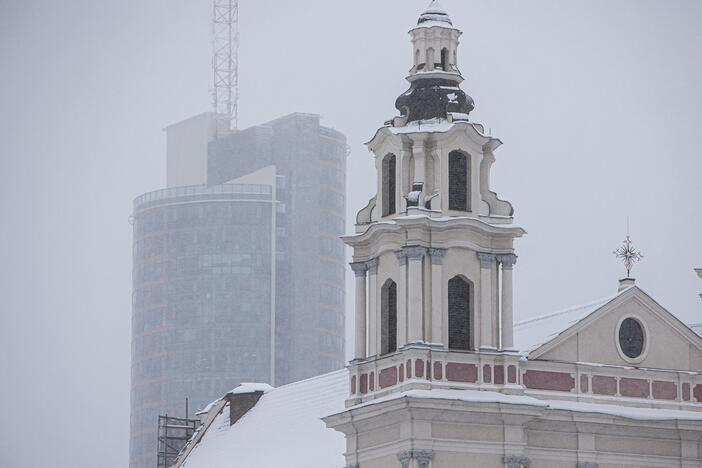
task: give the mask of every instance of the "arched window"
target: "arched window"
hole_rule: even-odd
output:
[[[383,206],[382,215],[385,216],[396,213],[395,193],[396,191],[396,158],[394,154],[389,154],[383,159],[382,166],[382,190]]]
[[[415,52],[414,62],[415,66],[419,65],[420,57],[420,51],[418,48]]]
[[[448,71],[449,67],[449,52],[447,48],[443,48],[441,52],[441,66],[444,71]]]
[[[435,67],[435,52],[433,48],[428,48],[426,54],[426,58],[427,68],[432,71]]]
[[[448,281],[448,311],[449,349],[466,350],[470,350],[472,345],[471,328],[471,318],[473,310],[473,288],[471,283],[467,280],[460,276],[456,276]]]
[[[397,287],[394,281],[388,279],[382,288],[381,293],[381,347],[380,345],[381,354],[387,354],[396,351],[397,347]]]
[[[459,151],[454,151],[449,154],[449,201],[448,205],[450,210],[465,211],[470,211],[470,182],[471,178],[469,157],[465,154]]]

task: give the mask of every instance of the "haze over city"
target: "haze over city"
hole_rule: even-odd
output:
[[[4,229],[0,230],[3,305],[0,338],[4,351],[0,364],[0,412],[7,420],[0,430],[0,465],[11,467],[124,467],[128,461],[132,275],[132,200],[139,194],[165,186],[165,126],[211,109],[211,0],[27,2],[0,0],[0,170]],[[463,35],[458,63],[466,79],[462,87],[477,102],[470,116],[505,144],[497,151],[491,186],[515,206],[515,222],[529,232],[516,242],[519,259],[515,267],[514,306],[516,319],[536,316],[613,294],[626,270],[612,253],[627,236],[627,217],[632,241],[645,257],[633,270],[638,284],[685,323],[702,322],[701,285],[693,269],[702,266],[699,136],[702,89],[700,2],[633,1],[605,2],[443,0]],[[397,114],[393,100],[409,86],[404,80],[412,59],[406,32],[427,0],[349,1],[240,1],[239,127],[243,129],[295,111],[321,114],[323,124],[345,133],[351,151],[347,161],[347,232],[351,232],[355,215],[376,191],[373,157],[364,146],[383,122]],[[353,281],[347,270],[346,357],[353,355]]]

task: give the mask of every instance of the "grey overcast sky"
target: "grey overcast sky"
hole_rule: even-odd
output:
[[[131,268],[131,229],[128,221],[133,197],[165,184],[165,125],[209,109],[211,0],[0,0],[0,295],[0,415],[0,466],[11,468],[126,467],[128,450]],[[467,79],[463,87],[477,102],[472,116],[503,141],[493,171],[492,188],[515,205],[517,222],[530,233],[517,244],[515,305],[517,317],[530,317],[613,294],[624,270],[611,253],[626,236],[626,216],[631,216],[631,236],[646,258],[634,271],[640,286],[685,322],[702,321],[701,284],[691,269],[702,266],[700,129],[702,125],[701,1],[442,0],[463,34],[458,63]],[[241,128],[296,111],[320,113],[324,123],[346,133],[352,152],[348,160],[348,219],[372,196],[375,180],[371,157],[363,145],[383,122],[395,114],[394,100],[405,88],[412,55],[407,32],[429,0],[241,0],[240,99]]]

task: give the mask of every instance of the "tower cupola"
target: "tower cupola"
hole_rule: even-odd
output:
[[[417,24],[420,25],[423,23],[434,22],[438,22],[447,23],[452,26],[452,21],[447,13],[441,6],[437,0],[434,0],[429,6],[426,11],[421,14]]]
[[[433,1],[424,13],[420,15],[416,27],[409,31],[411,37],[413,52],[413,63],[407,79],[410,83],[410,89],[398,97],[395,105],[401,116],[393,119],[393,126],[402,126],[407,123],[433,119],[457,119],[468,120],[468,115],[474,108],[474,100],[460,89],[460,83],[464,80],[458,67],[458,48],[461,31],[454,27],[450,17],[437,1]]]

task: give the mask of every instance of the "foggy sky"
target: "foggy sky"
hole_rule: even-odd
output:
[[[2,301],[0,335],[0,465],[13,468],[56,467],[125,467],[128,457],[131,284],[131,200],[141,193],[165,186],[165,126],[209,109],[211,0],[35,0],[0,0],[0,244]],[[515,206],[516,222],[530,233],[515,244],[519,260],[515,268],[515,314],[522,319],[613,294],[624,270],[611,253],[626,236],[626,216],[631,216],[631,237],[646,257],[634,272],[637,284],[685,322],[702,322],[701,283],[691,269],[702,266],[699,135],[702,124],[702,69],[700,64],[702,1],[540,1],[442,0],[457,26],[464,31],[458,64],[467,79],[462,88],[477,101],[472,117],[504,142],[493,168],[492,189]],[[241,0],[240,124],[242,128],[297,111],[322,114],[324,124],[345,132],[352,150],[348,163],[348,222],[373,194],[375,177],[371,157],[363,145],[384,121],[395,115],[394,99],[409,87],[404,78],[412,63],[408,32],[429,0],[310,0],[303,2],[275,0]]]

